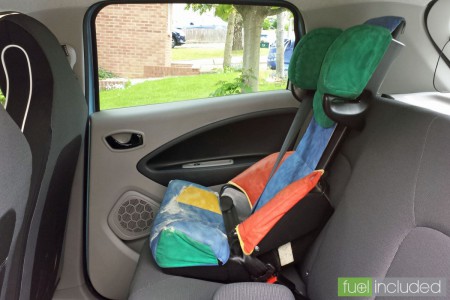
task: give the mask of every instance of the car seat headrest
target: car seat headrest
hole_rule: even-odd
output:
[[[325,95],[330,95],[337,99],[348,101],[349,100],[356,100],[363,92],[386,52],[392,40],[391,33],[385,28],[378,26],[364,24],[351,27],[343,32],[330,47],[324,59],[318,82],[317,92],[314,97],[313,106],[314,116],[319,125],[327,128],[334,125],[333,116],[328,116],[325,112],[323,99]]]
[[[313,30],[302,37],[299,43],[295,48],[291,59],[288,71],[288,76],[293,86],[294,96],[301,101],[301,93],[304,91],[313,91],[317,89],[317,84],[323,60],[330,46],[342,32],[342,30],[334,28],[319,28]]]
[[[28,124],[35,124],[39,123],[43,127],[47,126],[47,122],[50,118],[52,107],[53,75],[51,71],[50,66],[42,49],[30,33],[19,24],[13,21],[22,17],[23,15],[16,13],[5,13],[0,16],[0,86],[5,96],[5,109],[27,137],[30,130],[34,131],[36,126],[28,126]]]
[[[383,27],[387,29],[391,32],[391,34],[394,39],[398,37],[403,32],[406,25],[406,21],[403,17],[395,16],[382,16],[384,17],[379,17],[370,19],[365,22],[364,24],[379,26]]]

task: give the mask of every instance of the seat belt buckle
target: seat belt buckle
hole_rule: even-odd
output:
[[[274,274],[276,270],[275,267],[270,264],[266,264],[266,269],[265,273],[259,276],[252,276],[253,281],[258,282],[267,282],[271,277],[275,277],[272,275]]]

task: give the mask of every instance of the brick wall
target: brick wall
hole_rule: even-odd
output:
[[[98,59],[99,67],[110,71],[119,76],[129,78],[140,78],[145,77],[144,70],[144,66],[163,67],[170,67],[171,59],[171,30],[169,26],[170,22],[170,4],[121,4],[117,5],[109,5],[101,10],[96,20]]]

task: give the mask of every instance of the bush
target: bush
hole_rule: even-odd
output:
[[[0,105],[4,106],[6,98],[5,97],[1,91],[0,92]]]
[[[100,67],[99,66],[98,73],[99,80],[111,78],[117,78],[118,76],[111,72],[104,69]]]
[[[239,75],[239,76],[235,78],[230,82],[225,81],[221,81],[217,82],[216,86],[219,86],[214,92],[209,95],[212,97],[216,97],[229,95],[252,92],[250,86],[245,83],[248,82],[252,75],[246,74],[244,72]]]

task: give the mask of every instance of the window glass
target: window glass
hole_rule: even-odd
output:
[[[189,4],[154,3],[150,4],[119,4],[109,5],[101,9],[95,21],[96,32],[100,104],[100,109],[106,109],[222,96],[234,94],[286,89],[287,69],[295,42],[294,23],[294,16],[288,9],[279,7],[218,4]]]

